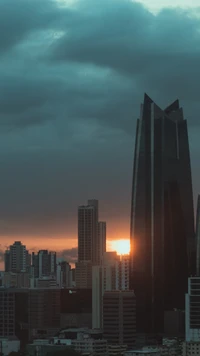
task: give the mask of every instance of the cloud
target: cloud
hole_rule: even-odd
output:
[[[148,93],[158,104],[164,107],[178,97],[184,109],[185,116],[188,120],[196,193],[200,177],[197,152],[199,128],[200,55],[199,44],[200,37],[198,17],[193,15],[196,10],[163,9],[155,15],[139,3],[127,0],[75,1],[73,5],[60,6],[60,2],[48,0],[0,0],[0,31],[5,35],[0,38],[0,163],[1,167],[0,184],[0,217],[7,224],[0,224],[0,234],[6,236],[21,236],[26,244],[25,237],[30,240],[34,236],[48,236],[55,237],[64,236],[73,238],[77,235],[77,205],[85,203],[88,198],[93,197],[99,198],[101,218],[108,221],[108,235],[128,237],[129,226],[131,182],[135,126],[144,92]]]
[[[78,255],[78,248],[73,248],[69,249],[65,249],[57,253],[58,257],[63,259],[70,263],[75,263],[77,261]]]

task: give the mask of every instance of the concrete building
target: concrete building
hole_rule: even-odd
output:
[[[20,341],[15,337],[11,337],[9,338],[0,338],[0,346],[1,352],[3,356],[7,356],[12,352],[18,352],[20,349]]]
[[[102,321],[103,312],[102,303],[103,299],[103,295],[105,291],[109,291],[116,290],[116,283],[117,279],[116,274],[116,266],[118,266],[119,258],[116,252],[106,252],[103,256],[102,265],[97,266],[93,266],[92,271],[92,322],[93,328],[102,328],[103,319]]]
[[[132,348],[135,344],[136,334],[136,302],[135,295],[133,291],[105,291],[103,298],[103,325],[104,337],[108,342],[108,344],[112,344],[127,345],[128,348]]]
[[[56,275],[57,285],[61,288],[68,288],[72,286],[70,278],[70,274],[71,268],[70,264],[66,261],[62,261],[57,264],[57,268]]]
[[[82,262],[77,262],[75,265],[75,272],[76,288],[85,289],[91,289],[92,287],[92,262],[90,261],[80,261]]]
[[[99,254],[98,231],[98,200],[88,200],[88,205],[84,206],[79,206],[78,211],[78,262],[85,261],[91,261],[95,264],[99,264],[99,258],[100,252]]]
[[[93,328],[102,328],[102,318],[103,312],[102,305],[103,295],[105,291],[122,290],[129,290],[129,255],[123,255],[119,256],[116,252],[105,252],[103,256],[102,263],[100,266],[93,266],[92,273],[92,285],[93,297],[92,302],[93,324]]]
[[[90,329],[92,328],[92,289],[61,289],[61,315],[60,328],[69,328],[73,327],[77,328],[82,327],[86,327]]]
[[[65,329],[60,332],[54,337],[49,340],[36,340],[32,345],[28,345],[27,349],[30,356],[35,356],[36,350],[38,356],[46,356],[48,352],[54,352],[60,350],[66,350],[67,347],[70,347],[81,354],[88,354],[92,356],[94,355],[105,356],[107,355],[107,341],[102,339],[102,334],[92,331],[88,329],[80,328],[74,328],[70,329]]]
[[[98,222],[98,238],[99,246],[98,248],[100,257],[99,258],[99,263],[101,263],[101,261],[105,252],[106,252],[106,222]]]
[[[34,278],[38,278],[52,276],[56,276],[56,252],[54,252],[46,250],[41,250],[36,254],[37,253],[32,253],[32,266],[34,269]]]
[[[43,338],[48,338],[54,336],[57,331],[59,330],[60,326],[60,289],[56,288],[48,288],[44,289],[40,288],[35,288],[33,289],[29,289],[29,298],[28,305],[29,319],[28,323],[29,327],[29,340],[37,339],[42,337]]]
[[[188,279],[188,293],[186,294],[185,313],[185,326],[186,332],[185,341],[183,344],[182,356],[190,356],[194,355],[196,356],[200,355],[200,277],[192,277]]]
[[[18,288],[29,288],[30,286],[30,277],[29,273],[25,272],[18,273],[10,272],[5,272],[3,276],[3,286],[7,288],[13,287]]]
[[[186,295],[185,315],[186,337],[186,342],[191,342],[191,341],[200,343],[200,277],[192,277],[188,279],[188,292]]]
[[[15,295],[12,289],[6,289],[2,288],[1,290],[0,288],[0,337],[6,338],[10,338],[14,336],[15,336]]]
[[[27,250],[25,245],[22,245],[21,241],[15,241],[13,245],[10,245],[9,249],[5,251],[4,257],[5,271],[8,272],[16,272],[14,273],[26,272],[28,271],[31,264],[31,256]]]
[[[116,290],[129,290],[129,279],[130,261],[130,257],[127,253],[127,255],[121,255],[120,254],[119,259],[117,259],[115,263],[116,265]]]

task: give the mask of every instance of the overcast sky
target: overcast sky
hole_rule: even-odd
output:
[[[148,93],[160,106],[165,106],[179,97],[185,116],[188,120],[195,198],[200,188],[199,148],[200,128],[200,13],[199,0],[192,0],[189,8],[186,0],[144,0],[140,3],[126,0],[83,0],[79,1],[23,0],[0,0],[0,173],[0,222],[1,248],[17,239],[21,239],[30,249],[43,247],[66,250],[76,246],[77,227],[76,218],[78,205],[83,204],[90,198],[100,199],[100,217],[108,222],[108,238],[129,238],[130,197],[135,126],[144,92]]]

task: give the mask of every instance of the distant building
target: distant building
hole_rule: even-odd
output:
[[[73,327],[78,328],[83,327],[92,328],[92,289],[61,289],[61,315],[60,328],[69,328]]]
[[[7,288],[13,287],[18,288],[29,288],[30,286],[30,277],[29,273],[25,272],[18,273],[10,272],[5,272],[3,276],[3,286]]]
[[[57,268],[56,275],[57,285],[61,288],[67,288],[71,286],[71,282],[70,278],[71,278],[70,274],[71,268],[70,264],[66,261],[62,261],[57,264]]]
[[[200,356],[200,277],[192,277],[188,279],[188,293],[186,294],[185,315],[185,326],[186,330],[185,341],[183,344],[183,350],[182,355],[185,356],[193,356],[191,355]]]
[[[20,341],[15,337],[12,337],[8,338],[1,338],[0,341],[0,348],[3,356],[7,356],[10,355],[11,352],[18,352],[20,349]]]
[[[15,295],[12,289],[6,289],[2,288],[1,290],[0,288],[0,338],[11,338],[11,337],[15,336]]]
[[[101,261],[105,252],[106,252],[106,222],[100,222],[102,221],[98,222],[98,238],[99,248],[98,246],[99,254],[99,263],[101,263]]]
[[[136,302],[135,295],[133,291],[105,291],[103,297],[103,327],[104,337],[108,342],[108,344],[112,344],[127,345],[128,349],[134,347],[136,338]]]
[[[25,245],[22,245],[21,241],[15,241],[13,245],[10,245],[9,249],[5,251],[4,257],[5,271],[6,272],[15,272],[19,273],[22,272],[26,272],[29,270],[31,263],[31,256],[27,250]]]
[[[115,252],[105,252],[103,256],[102,263],[100,266],[93,266],[92,273],[92,288],[93,292],[92,307],[92,312],[93,328],[102,328],[102,321],[103,311],[102,307],[103,295],[105,291],[120,290],[129,290],[129,255],[119,255]]]
[[[90,261],[80,261],[75,264],[75,274],[76,288],[85,289],[91,289],[92,287],[92,262]]]
[[[102,338],[102,334],[98,332],[83,328],[72,328],[68,329],[64,329],[58,333],[55,337],[53,337],[49,340],[35,340],[34,343],[27,346],[28,355],[33,356],[37,353],[38,356],[45,356],[51,352],[55,352],[61,350],[66,350],[67,347],[71,347],[78,353],[86,355],[107,356],[107,341]]]
[[[32,255],[32,265],[34,269],[34,278],[38,278],[51,276],[52,275],[56,276],[56,252],[52,252],[47,250],[40,250],[37,254],[33,252]]]
[[[29,289],[29,303],[28,305],[29,319],[28,323],[29,327],[29,340],[41,338],[48,338],[53,336],[59,330],[60,326],[60,289],[54,288],[48,288],[44,289],[40,288],[36,288],[32,289]]]
[[[98,235],[98,200],[88,200],[88,205],[84,206],[79,206],[78,211],[78,262],[85,261],[90,261],[97,264],[99,263],[100,254],[98,248],[99,250]]]

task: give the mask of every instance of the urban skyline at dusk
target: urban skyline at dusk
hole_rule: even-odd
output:
[[[198,49],[199,34],[198,3],[194,1],[190,8],[183,10],[187,4],[182,1],[143,1],[139,3],[120,0],[100,1],[96,9],[96,1],[28,1],[22,0],[17,4],[10,0],[0,2],[0,29],[6,34],[0,42],[1,65],[0,104],[1,130],[0,151],[1,170],[0,183],[1,190],[0,213],[1,258],[3,262],[4,249],[16,240],[21,240],[30,251],[46,248],[57,251],[69,261],[75,261],[77,254],[77,208],[88,199],[98,199],[100,206],[100,219],[107,222],[108,249],[112,249],[112,241],[119,239],[129,239],[130,231],[130,218],[132,166],[136,120],[139,116],[139,106],[145,91],[162,107],[166,107],[175,98],[179,98],[188,124],[192,169],[194,200],[194,210],[199,189],[200,174],[198,163],[199,154],[198,139],[199,134],[198,101],[199,83],[196,79],[199,74],[199,61],[200,53]],[[83,41],[87,42],[84,52],[81,45]],[[108,33],[111,39],[106,39]],[[119,34],[119,20],[121,25]]]

